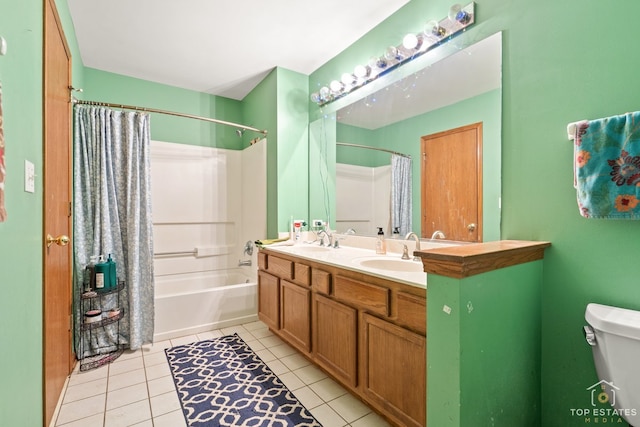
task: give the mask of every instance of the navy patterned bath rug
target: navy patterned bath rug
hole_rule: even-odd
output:
[[[190,427],[313,427],[323,427],[272,371],[237,334],[175,347],[165,350],[185,418]]]

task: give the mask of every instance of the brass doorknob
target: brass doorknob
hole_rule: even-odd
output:
[[[66,246],[70,241],[69,237],[65,235],[61,235],[54,238],[49,234],[47,234],[46,241],[48,249],[53,243],[55,243],[60,246]]]
[[[472,223],[467,226],[468,231],[473,232],[475,230],[476,226],[476,224],[474,223]]]

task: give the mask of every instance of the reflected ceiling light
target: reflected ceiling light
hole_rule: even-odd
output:
[[[324,86],[317,92],[311,93],[311,101],[321,106],[333,101],[359,88],[401,65],[412,60],[450,40],[456,34],[463,31],[475,21],[475,3],[472,2],[463,7],[458,4],[451,5],[447,17],[439,21],[431,20],[425,26],[423,33],[418,34],[412,33],[406,35],[399,46],[389,46],[381,56],[372,56],[367,65],[357,65],[352,73],[344,73],[340,80],[334,80],[328,86]]]

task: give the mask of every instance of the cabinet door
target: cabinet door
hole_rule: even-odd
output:
[[[258,318],[262,321],[270,328],[277,330],[280,328],[279,319],[280,306],[279,303],[279,279],[263,271],[258,271]]]
[[[363,391],[368,398],[382,406],[393,416],[397,418],[403,425],[412,426],[424,426],[426,422],[426,338],[420,335],[365,313],[363,317],[361,351]]]
[[[353,387],[357,387],[357,313],[355,309],[315,293],[313,299],[313,338],[314,360],[336,377],[343,380],[347,384]]]
[[[310,321],[310,299],[311,291],[307,289],[285,280],[281,280],[280,295],[281,313],[280,322],[281,328],[280,332],[291,344],[306,352],[311,352]]]

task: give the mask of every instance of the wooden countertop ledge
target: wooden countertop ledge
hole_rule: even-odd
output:
[[[482,273],[541,259],[544,257],[544,251],[552,243],[541,241],[529,241],[503,240],[498,241],[440,248],[414,252],[414,255],[421,257],[425,272],[455,278],[463,278]]]

